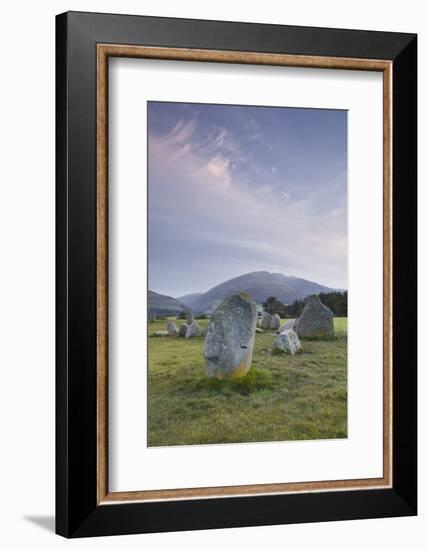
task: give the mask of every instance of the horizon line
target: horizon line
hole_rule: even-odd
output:
[[[260,270],[252,271],[231,277],[211,286],[211,287],[205,290],[197,291],[182,292],[178,293],[162,292],[155,290],[147,284],[147,291],[149,291],[176,299],[192,294],[204,294],[208,292],[214,288],[224,283],[243,276],[256,273],[268,273],[269,275],[273,275],[277,274],[282,275],[285,277],[298,279],[306,281],[325,287],[333,292],[347,292],[348,288],[342,287],[338,287],[330,286],[326,284],[315,281],[304,276],[286,275],[283,273],[278,271]]]

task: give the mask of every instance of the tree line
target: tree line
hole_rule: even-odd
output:
[[[264,310],[273,315],[277,314],[282,318],[296,318],[300,316],[305,305],[305,300],[296,300],[292,303],[287,305],[282,303],[275,297],[269,297],[262,305]],[[337,291],[333,292],[325,293],[320,293],[319,297],[322,303],[330,309],[336,317],[347,317],[347,291],[342,292]]]

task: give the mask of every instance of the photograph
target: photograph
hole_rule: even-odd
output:
[[[344,110],[269,106],[147,101],[147,203],[148,235],[147,341],[147,447],[343,439],[348,437],[347,301],[348,297],[348,111]]]
[[[150,0],[143,2],[10,2],[2,4],[3,84],[0,88],[2,149],[0,197],[1,251],[0,289],[1,443],[0,547],[9,550],[74,550],[112,550],[208,550],[285,548],[421,550],[428,545],[428,475],[423,475],[427,446],[428,293],[423,287],[428,278],[428,194],[423,171],[428,109],[419,109],[428,72],[428,23],[423,3],[369,2],[217,2]]]

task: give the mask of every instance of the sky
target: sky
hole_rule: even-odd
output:
[[[148,143],[149,289],[175,297],[194,292],[203,292],[228,279],[253,271],[277,272],[303,278],[335,288],[347,288],[347,111],[307,109],[157,102],[148,102]]]

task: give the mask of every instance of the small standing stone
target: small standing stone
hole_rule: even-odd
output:
[[[191,323],[186,325],[185,337],[186,339],[199,336],[200,334],[200,329],[199,325],[196,320]]]
[[[283,352],[293,355],[301,348],[301,344],[297,334],[291,330],[285,330],[275,339],[274,344],[274,348]]]
[[[174,336],[174,337],[178,336],[179,331],[176,325],[172,320],[168,321],[167,326],[166,328],[170,336]]]
[[[272,320],[272,316],[270,313],[266,312],[264,312],[263,317],[261,321],[260,328],[264,329],[265,330],[269,330],[271,327]]]
[[[294,330],[295,319],[294,321],[294,319],[287,322],[279,328],[278,332],[281,333],[286,330]]]
[[[279,315],[278,314],[274,314],[271,318],[270,329],[275,331],[279,329],[280,327],[281,320]]]
[[[184,324],[181,324],[179,329],[178,332],[178,337],[185,337],[187,328],[188,327],[187,323],[182,323]]]
[[[186,316],[187,324],[191,325],[193,323],[194,319],[194,314],[191,310],[187,310],[186,312]]]

